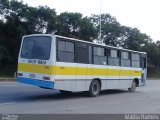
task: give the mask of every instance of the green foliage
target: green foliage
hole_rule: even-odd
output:
[[[55,9],[52,9],[46,6],[33,7],[29,6],[22,1],[12,0],[0,0],[0,76],[4,76],[13,75],[16,70],[18,54],[22,36],[27,34],[46,33],[54,33],[59,35],[81,39],[87,41],[92,41],[99,38],[99,30],[100,24],[99,20],[100,15],[93,15],[90,17],[83,17],[83,15],[79,13],[75,13],[65,12],[57,16]],[[137,28],[131,28],[126,26],[122,26],[116,19],[109,14],[101,14],[102,21],[101,19],[102,26],[101,37],[105,44],[115,46],[120,46],[124,48],[135,50],[143,51],[148,53],[148,58],[149,58],[148,62],[150,66],[154,66],[156,68],[160,68],[160,41],[154,42],[150,37],[145,34],[140,32]]]
[[[122,30],[120,25],[115,18],[108,14],[102,14],[101,17],[101,27],[102,25],[101,32],[101,38],[105,44],[114,46],[118,46],[120,44],[120,40],[119,39],[121,36]],[[98,30],[100,26],[99,23],[100,23],[99,20],[99,18],[100,20],[99,15],[92,15],[90,18],[92,22],[97,28],[97,30]],[[97,38],[98,40],[98,35]]]
[[[102,14],[101,17],[102,30],[101,31],[102,36],[101,37],[105,44],[115,46],[120,46],[127,49],[137,50],[141,50],[141,46],[144,44],[148,43],[150,40],[149,36],[148,36],[145,34],[141,33],[138,29],[134,28],[127,27],[125,26],[121,26],[119,22],[117,22],[117,20],[109,14]],[[99,29],[99,15],[94,15],[90,17],[90,18],[93,24]],[[98,37],[97,38],[98,40]]]
[[[148,70],[148,76],[146,77],[151,78],[157,79],[155,78],[160,78],[160,73],[159,75],[160,68],[159,67],[155,68],[154,66],[150,65],[149,64],[148,68],[147,72]]]
[[[87,17],[83,18],[82,15],[83,14],[77,13],[71,13],[65,12],[58,15],[58,22],[56,26],[57,29],[55,30],[57,31],[56,34],[63,35],[63,36],[72,37],[85,40],[88,41],[92,41],[96,36],[96,29]]]
[[[147,44],[145,45],[143,49],[145,50],[143,51],[146,51],[149,59],[148,63],[149,61],[149,64],[154,65],[156,69],[159,65],[160,67],[160,49],[158,48],[156,43],[152,42],[153,43]]]

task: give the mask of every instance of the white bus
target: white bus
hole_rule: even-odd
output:
[[[101,90],[112,89],[129,89],[129,91],[135,91],[137,87],[144,86],[145,84],[147,73],[147,54],[143,52],[134,51],[120,48],[93,43],[71,38],[50,34],[35,34],[31,35],[24,36],[22,42],[19,55],[18,62],[17,81],[23,83],[34,85],[42,88],[55,89],[59,90],[63,93],[74,91],[88,91],[90,96],[98,96]]]

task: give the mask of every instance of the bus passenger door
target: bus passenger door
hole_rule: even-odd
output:
[[[141,61],[142,72],[141,81],[141,85],[144,86],[145,84],[145,82],[147,78],[147,59],[143,57],[142,56]]]

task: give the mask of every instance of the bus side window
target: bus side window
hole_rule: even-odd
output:
[[[132,67],[139,68],[140,66],[140,55],[136,53],[132,53],[131,57],[132,55]]]
[[[120,64],[120,60],[118,55],[118,51],[114,49],[110,49],[108,55],[109,55],[108,58],[108,64],[112,66],[119,66]]]
[[[76,45],[75,50],[76,48],[75,52],[76,50],[75,55],[75,62],[77,63],[81,63],[88,64],[89,62],[88,58],[89,60],[88,51],[89,53],[88,48],[88,44],[80,42],[76,42]]]
[[[105,53],[105,48],[99,47],[94,47],[93,50],[93,60],[94,64],[102,65],[106,65],[107,63],[107,57]]]
[[[121,55],[121,66],[126,67],[130,67],[131,63],[130,65],[131,60],[130,62],[130,56],[129,52],[123,52],[122,50]]]
[[[58,61],[63,62],[74,62],[74,43],[72,42],[59,40],[58,43],[58,50],[57,57]]]

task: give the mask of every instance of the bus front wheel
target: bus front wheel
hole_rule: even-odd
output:
[[[100,84],[98,80],[94,80],[90,83],[89,92],[89,96],[94,97],[98,96],[100,92]]]
[[[137,84],[136,86],[136,81],[134,79],[130,88],[127,89],[131,92],[135,92],[136,88]]]

